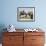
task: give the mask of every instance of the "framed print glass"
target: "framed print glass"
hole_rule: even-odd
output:
[[[17,20],[21,22],[31,22],[35,21],[35,7],[18,7],[17,10]]]

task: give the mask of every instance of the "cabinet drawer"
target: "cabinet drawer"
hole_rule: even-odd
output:
[[[23,36],[4,36],[3,39],[3,43],[13,43],[19,41],[19,42],[23,41]]]
[[[5,43],[4,45],[4,42],[2,46],[15,46],[15,44]]]
[[[21,43],[17,44],[19,43],[15,44],[17,43],[13,44],[4,44],[1,46],[23,46],[23,44],[19,44]]]
[[[4,32],[3,35],[6,36],[23,36],[23,32]]]
[[[44,46],[44,44],[32,44],[32,46]]]
[[[26,32],[25,31],[24,36],[32,36],[30,35],[35,36],[44,36],[44,32]]]
[[[32,43],[35,44],[43,44],[44,42],[44,36],[32,36]]]

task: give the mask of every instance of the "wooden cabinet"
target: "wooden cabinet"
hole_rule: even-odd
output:
[[[21,32],[4,32],[3,35],[4,33],[3,40],[3,46],[23,46],[23,33]]]
[[[46,33],[42,32],[4,32],[3,35],[3,43],[2,41],[3,46],[44,46],[44,37],[45,35],[44,34]]]
[[[28,32],[24,33],[24,46],[44,46],[44,33],[42,32]]]

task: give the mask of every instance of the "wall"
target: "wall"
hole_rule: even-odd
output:
[[[0,23],[1,26],[1,24],[6,26],[10,24],[12,24],[17,28],[27,28],[31,27],[29,28],[33,27],[33,28],[41,26],[40,27],[46,28],[46,20],[45,22],[46,18],[46,7],[45,3],[46,5],[46,0],[0,0],[1,8]],[[18,22],[17,19],[17,7],[35,7],[35,22]]]

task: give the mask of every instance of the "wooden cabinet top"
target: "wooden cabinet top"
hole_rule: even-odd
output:
[[[38,31],[31,32],[33,31],[25,32],[24,29],[16,29],[16,32],[3,32],[4,35],[24,35],[22,34],[27,35],[45,35],[45,32],[41,31],[36,32]]]
[[[25,32],[25,30],[23,29],[16,29],[16,32]],[[33,31],[35,32],[45,32],[43,30],[39,29],[37,30],[39,31]],[[31,32],[32,32],[32,31],[28,31]]]
[[[5,32],[2,34],[7,35],[19,35],[17,36],[21,35],[22,37],[23,33],[25,35],[37,35],[42,36],[40,35],[45,35],[45,33],[43,32]]]

